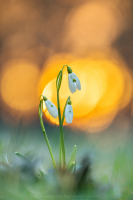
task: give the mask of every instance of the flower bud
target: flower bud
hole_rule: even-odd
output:
[[[40,102],[39,107],[39,116],[42,117],[43,113],[43,98]]]
[[[67,67],[68,74],[72,73],[72,69],[68,66]]]
[[[56,84],[57,90],[59,90],[61,85],[62,77],[62,70],[61,70],[58,75],[56,80]]]
[[[48,100],[47,97],[43,96],[43,100],[45,101]]]
[[[67,102],[68,105],[71,105],[71,101],[70,98]]]

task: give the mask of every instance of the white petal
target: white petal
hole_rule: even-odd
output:
[[[72,77],[71,79],[71,74],[73,73],[69,74],[68,73],[68,78],[69,88],[72,94],[73,93],[76,91],[76,87],[74,83]]]
[[[72,123],[73,117],[73,113],[72,106],[67,104],[65,111],[65,116],[66,122],[69,123],[67,124]]]
[[[77,77],[76,81],[76,85],[78,90],[81,90],[81,86],[79,78]]]
[[[57,108],[56,107],[50,100],[46,100],[45,103],[49,113],[51,113],[49,114],[55,118],[57,118],[58,114]]]
[[[76,81],[76,88],[79,90],[81,90],[81,86],[79,78],[76,76],[77,75],[73,73],[73,76]]]
[[[72,80],[75,79],[75,74],[73,72],[69,74]]]

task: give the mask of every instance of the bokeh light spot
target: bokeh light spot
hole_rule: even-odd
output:
[[[66,45],[68,45],[73,49],[76,51],[80,51],[83,50],[83,51],[87,48],[91,48],[107,46],[111,44],[117,37],[119,34],[123,29],[125,25],[124,20],[122,20],[122,18],[118,9],[112,9],[112,7],[98,1],[89,1],[91,2],[84,3],[75,9],[73,9],[71,13],[69,15],[66,20],[67,31],[66,38],[65,43],[66,41]]]
[[[22,60],[16,61],[17,60],[13,60],[6,63],[6,64],[3,69],[4,69],[2,74],[1,83],[1,94],[3,99],[6,103],[10,107],[20,111],[29,111],[35,108],[38,104],[37,88],[37,84],[39,76],[39,70],[37,66],[27,61]]]

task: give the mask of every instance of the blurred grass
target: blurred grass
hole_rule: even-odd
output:
[[[0,199],[5,200],[11,199],[15,200],[22,199],[78,199],[123,200],[129,200],[133,199],[133,144],[133,137],[131,134],[122,132],[118,133],[111,129],[100,134],[89,135],[84,133],[76,133],[67,128],[64,129],[66,152],[67,163],[74,145],[77,144],[77,155],[76,153],[77,171],[82,166],[81,161],[83,157],[89,157],[91,164],[91,174],[86,177],[86,181],[82,188],[76,188],[76,176],[80,176],[78,172],[75,177],[69,173],[65,175],[55,174],[53,168],[51,159],[42,133],[40,128],[36,129],[33,129],[17,131],[15,132],[11,131],[1,133],[0,138]],[[59,131],[58,127],[48,127],[48,135],[57,163],[59,160]],[[22,159],[16,156],[14,152],[18,152],[27,157],[31,162],[31,164],[27,163]],[[88,177],[91,176],[95,186],[91,188],[87,182]]]

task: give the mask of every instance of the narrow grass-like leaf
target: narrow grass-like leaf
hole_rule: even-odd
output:
[[[73,162],[69,168],[68,170],[74,172],[75,172],[75,167],[76,169],[75,165],[76,167],[76,162]]]
[[[21,154],[17,152],[14,153],[20,158],[23,159],[23,160],[31,163],[31,161],[27,158]]]
[[[71,165],[73,165],[75,163],[76,149],[77,149],[76,145],[75,145],[71,154],[71,156],[69,160],[69,162],[67,168],[68,169],[70,169]]]
[[[44,172],[40,169],[37,170],[38,174],[37,174],[39,177],[40,178],[44,177]]]
[[[76,169],[76,159],[75,161],[73,170],[75,173]]]

